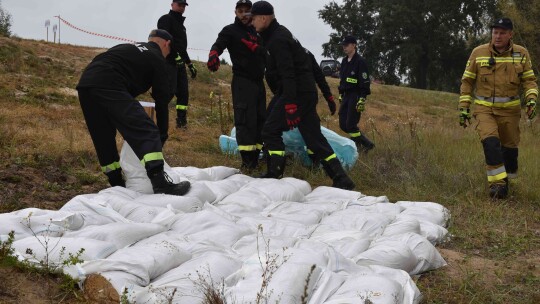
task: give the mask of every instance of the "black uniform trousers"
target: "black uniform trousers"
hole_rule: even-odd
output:
[[[172,63],[168,63],[167,65],[170,78],[172,86],[171,88],[172,92],[177,98],[176,103],[176,109],[179,110],[187,111],[189,96],[188,80],[187,73],[185,65],[178,66]]]
[[[236,128],[236,139],[241,151],[255,151],[257,146],[262,144],[262,139],[261,132],[266,119],[266,92],[263,80],[256,80],[234,75],[231,83],[234,114],[234,124]]]
[[[162,152],[162,146],[159,129],[145,111],[141,104],[131,96],[128,92],[93,88],[79,88],[78,91],[81,108],[101,166],[105,167],[120,160],[115,138],[117,130],[131,147],[139,159],[143,160],[146,155]],[[163,158],[150,161],[145,163],[147,172],[164,165]]]
[[[361,117],[361,113],[356,110],[356,105],[360,96],[358,92],[352,91],[346,91],[342,96],[342,100],[338,114],[339,114],[339,125],[341,130],[347,133],[356,133],[360,132],[358,125]]]
[[[320,119],[317,113],[316,108],[318,97],[316,92],[298,92],[297,95],[298,103],[297,103],[299,115],[301,119],[298,125],[298,128],[305,142],[307,147],[323,160],[334,154],[334,152],[327,140],[323,135],[321,131]],[[268,151],[285,151],[285,146],[282,137],[282,133],[289,130],[286,120],[285,105],[286,101],[281,98],[273,99],[274,102],[262,131],[262,136],[265,147]]]

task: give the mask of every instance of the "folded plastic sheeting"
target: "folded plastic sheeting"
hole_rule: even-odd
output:
[[[16,231],[14,246],[18,258],[38,262],[45,259],[60,265],[67,255],[77,253],[83,247],[83,263],[64,268],[65,272],[80,280],[88,293],[96,276],[114,292],[113,296],[126,298],[133,303],[201,303],[205,293],[211,290],[229,303],[300,303],[304,300],[310,303],[419,303],[421,295],[411,276],[442,267],[446,264],[435,246],[445,239],[450,213],[438,203],[401,201],[393,204],[384,196],[366,196],[361,193],[322,186],[314,189],[305,181],[292,178],[274,179],[257,179],[238,174],[236,169],[221,167],[201,169],[192,167],[167,169],[175,179],[188,179],[194,186],[184,197],[143,193],[147,182],[137,159],[132,159],[128,171],[129,178],[140,179],[126,184],[139,185],[130,189],[118,187],[109,188],[94,194],[79,195],[68,202],[59,211],[28,209],[0,215],[0,239],[5,240],[10,230]],[[47,249],[43,244],[56,245]],[[62,255],[58,248],[65,248]]]
[[[346,169],[350,169],[356,163],[358,156],[357,148],[354,142],[348,138],[341,136],[333,131],[321,126],[321,131],[323,135],[327,140],[342,164]],[[302,161],[305,166],[311,165],[311,160],[308,155],[306,145],[298,129],[296,128],[290,131],[283,132],[282,136],[285,146],[286,153],[292,153]],[[227,154],[238,154],[238,145],[236,139],[235,128],[233,128],[230,136],[222,135],[219,138],[219,143],[222,153]]]

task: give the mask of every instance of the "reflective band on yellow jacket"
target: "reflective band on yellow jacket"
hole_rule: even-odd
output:
[[[520,102],[519,96],[505,97],[487,97],[477,96],[475,100],[475,104],[478,104],[490,107],[494,107],[503,108],[516,106],[520,105],[521,101]]]
[[[154,153],[149,153],[145,155],[141,161],[141,164],[144,166],[147,162],[152,161],[160,160],[164,160],[163,153],[161,152],[152,152]]]
[[[110,164],[102,167],[102,169],[103,173],[107,173],[121,168],[119,162],[114,162]]]
[[[507,175],[504,165],[500,167],[492,170],[487,170],[487,174],[488,182],[491,183],[495,183],[501,181],[508,176]]]
[[[500,53],[495,51],[492,45],[488,43],[476,47],[472,52],[467,62],[466,67],[461,80],[460,95],[460,107],[468,106],[472,102],[486,106],[504,108],[520,105],[519,96],[524,93],[524,100],[534,99],[538,99],[538,87],[530,56],[527,49],[519,45],[511,43],[506,51]],[[489,99],[494,98],[511,98],[510,100],[501,102],[479,98],[479,95]],[[476,94],[477,98],[473,98]]]

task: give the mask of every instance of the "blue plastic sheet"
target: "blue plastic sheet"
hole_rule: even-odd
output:
[[[326,128],[321,126],[321,131],[331,146],[344,168],[349,169],[353,167],[358,158],[358,152],[355,143],[351,140],[336,133]],[[294,129],[283,133],[283,139],[285,146],[286,153],[292,154],[301,160],[303,164],[307,166],[311,165],[311,161],[307,153],[307,149],[304,141],[298,129]],[[219,143],[222,153],[229,154],[238,154],[238,147],[235,136],[235,128],[233,128],[230,136],[225,135],[221,135],[219,139]]]

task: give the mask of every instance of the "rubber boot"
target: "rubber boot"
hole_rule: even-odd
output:
[[[242,151],[240,152],[242,160],[241,170],[251,171],[257,168],[258,162],[259,151],[255,150],[257,151]]]
[[[185,110],[177,110],[177,116],[176,123],[176,127],[179,128],[187,129],[187,111]]]
[[[351,190],[355,188],[355,184],[354,183],[345,172],[341,164],[337,158],[334,158],[329,161],[321,161],[323,167],[327,174],[333,181],[332,187],[348,190]]]
[[[267,159],[267,172],[259,177],[260,178],[281,178],[283,175],[285,167],[285,158],[284,156],[274,155],[270,155]]]
[[[358,140],[360,144],[362,147],[362,151],[367,154],[367,153],[375,147],[374,143],[369,140],[365,135],[361,134],[358,138]]]
[[[505,178],[503,183],[494,183],[490,184],[489,195],[491,198],[496,199],[503,199],[507,197],[509,190],[508,184],[508,180],[509,179]]]
[[[189,191],[190,187],[190,183],[187,181],[183,181],[177,184],[173,183],[169,176],[164,172],[162,168],[158,168],[146,173],[150,179],[154,193],[155,194],[167,194],[181,196],[185,194]]]
[[[123,180],[122,169],[117,169],[106,173],[104,174],[107,176],[109,183],[112,186],[110,187],[120,186],[125,188],[126,186],[124,178]]]

